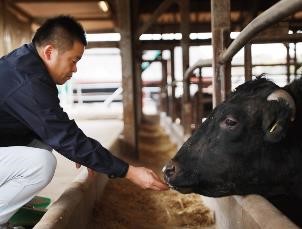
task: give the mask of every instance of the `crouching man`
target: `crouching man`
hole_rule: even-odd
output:
[[[51,181],[56,167],[56,159],[52,153],[52,148],[79,165],[87,166],[88,170],[108,174],[109,178],[124,177],[144,189],[164,190],[168,188],[153,171],[147,168],[133,166],[113,155],[97,141],[86,136],[73,120],[70,120],[59,104],[57,85],[61,85],[71,78],[73,73],[77,71],[77,63],[82,57],[87,41],[82,26],[71,17],[67,16],[60,16],[47,20],[36,32],[31,43],[22,46],[0,59],[0,229],[8,227],[7,223],[10,217],[21,207],[30,200]]]

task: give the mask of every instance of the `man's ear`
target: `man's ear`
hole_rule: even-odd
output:
[[[263,114],[262,127],[265,134],[264,137],[265,140],[273,143],[278,142],[284,138],[286,136],[288,127],[291,121],[292,111],[288,104],[283,100],[274,100],[270,101],[267,101],[266,105],[263,109]]]
[[[47,45],[43,47],[42,49],[43,57],[46,58],[44,59],[48,61],[51,60],[53,52],[54,52],[54,47],[51,45]]]

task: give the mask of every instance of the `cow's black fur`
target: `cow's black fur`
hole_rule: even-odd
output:
[[[291,121],[293,111],[284,100],[278,101],[267,101],[267,96],[280,87],[261,76],[256,79],[247,82],[236,88],[224,102],[215,108],[208,118],[187,141],[167,165],[165,171],[165,180],[177,190],[184,193],[193,192],[212,197],[218,197],[231,195],[260,194],[271,199],[279,195],[286,195],[302,200],[302,139],[299,135],[302,125],[302,79],[297,80],[283,88],[294,98],[296,109],[295,120]],[[273,127],[277,121],[277,126]]]

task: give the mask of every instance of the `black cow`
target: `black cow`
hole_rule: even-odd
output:
[[[302,127],[302,79],[297,80],[283,88],[260,76],[254,80],[246,82],[235,89],[226,100],[215,108],[207,119],[185,143],[170,162],[163,169],[165,180],[172,187],[182,193],[192,192],[211,197],[219,197],[231,195],[259,194],[268,197],[284,194],[302,199],[302,139],[301,135]]]
[[[279,88],[276,84],[264,78],[259,77],[255,80],[247,82],[240,86],[221,104],[215,108],[208,118],[186,142],[164,169],[165,178],[169,185],[181,192],[193,192],[208,196],[215,197],[237,194],[243,194],[258,193],[266,196],[283,193],[290,193],[297,196],[302,197],[302,138],[298,135],[301,129],[302,89],[302,80],[297,80],[283,88]]]

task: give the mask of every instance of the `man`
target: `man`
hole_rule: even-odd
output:
[[[114,156],[97,141],[88,137],[79,129],[74,121],[69,119],[67,115],[60,106],[56,84],[63,84],[72,77],[73,73],[77,71],[77,63],[81,58],[87,43],[84,30],[81,25],[72,18],[67,16],[60,16],[48,20],[38,29],[33,38],[32,43],[24,45],[0,59],[0,225],[6,225],[9,219],[20,207],[33,198],[35,194],[45,187],[52,179],[56,165],[56,160],[50,150],[54,149],[69,159],[94,171],[107,174],[111,178],[123,176],[144,189],[164,190],[168,188],[153,171],[143,167],[135,167]]]

